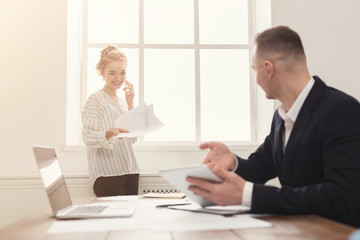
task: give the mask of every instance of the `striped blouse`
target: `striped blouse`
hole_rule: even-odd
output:
[[[85,105],[82,112],[82,124],[83,122],[82,136],[83,140],[86,145],[89,169],[89,175],[91,184],[93,185],[96,179],[101,176],[115,176],[128,174],[139,173],[139,168],[134,153],[132,144],[137,141],[137,138],[124,138],[120,140],[114,136],[108,140],[106,137],[106,131],[111,128],[115,127],[114,122],[121,114],[127,111],[127,106],[123,98],[116,102],[115,100],[102,90],[99,90],[90,96]]]

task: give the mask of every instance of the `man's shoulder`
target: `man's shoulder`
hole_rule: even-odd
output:
[[[340,90],[333,87],[327,86],[324,91],[323,96],[322,98],[326,105],[326,101],[329,104],[340,105],[344,104],[347,105],[349,104],[355,107],[360,107],[360,105],[357,99],[350,95]]]
[[[319,77],[315,76],[314,75],[315,83],[315,84],[317,88],[316,94],[320,94],[320,101],[329,106],[333,105],[342,104],[347,104],[351,103],[355,106],[357,105],[360,107],[358,100],[352,96],[336,88],[326,85]]]
[[[357,123],[360,119],[360,103],[353,97],[349,95],[342,91],[332,87],[326,87],[323,92],[318,107],[316,111],[318,117],[328,124],[333,124],[337,125],[341,123],[345,124],[345,122],[349,126],[354,126],[354,124],[358,125]]]

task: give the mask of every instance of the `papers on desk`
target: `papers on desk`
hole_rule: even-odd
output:
[[[115,196],[97,197],[92,200],[98,202],[104,201],[108,202],[112,201],[117,202],[128,202],[135,203],[140,200],[138,195],[125,195],[123,196]]]
[[[159,129],[164,125],[154,114],[153,109],[153,105],[147,105],[144,103],[131,110],[125,113],[115,120],[115,125],[120,128],[125,129],[129,131],[128,133],[121,133],[115,137],[121,138],[124,137],[136,137],[144,135],[152,132]]]
[[[271,224],[261,220],[253,218],[247,214],[234,215],[229,217],[225,217],[220,215],[209,214],[185,211],[176,211],[166,208],[156,208],[157,205],[171,204],[192,203],[191,201],[184,199],[153,199],[139,198],[131,200],[127,197],[126,200],[131,205],[135,204],[137,209],[133,216],[129,218],[93,219],[70,220],[64,221],[55,221],[48,230],[48,233],[82,232],[103,231],[138,230],[167,231],[192,231],[215,230],[254,228],[270,227]]]

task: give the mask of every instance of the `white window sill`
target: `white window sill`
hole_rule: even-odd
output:
[[[152,146],[138,145],[134,145],[134,151],[139,152],[200,152],[205,150],[198,149],[200,147],[192,145],[190,146],[182,145],[160,145]],[[258,147],[259,145],[252,144],[244,145],[236,145],[228,144],[229,149],[236,152],[239,151],[255,151]],[[85,146],[75,145],[63,145],[62,147],[62,151],[65,152],[83,152],[87,151]]]

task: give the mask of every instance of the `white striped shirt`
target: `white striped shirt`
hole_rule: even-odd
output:
[[[83,140],[86,145],[89,168],[89,175],[91,184],[93,185],[96,179],[101,176],[115,176],[128,174],[139,173],[139,168],[134,153],[132,144],[136,142],[138,138],[123,138],[121,141],[114,136],[108,140],[106,137],[106,131],[111,128],[115,127],[114,122],[120,115],[127,111],[127,106],[123,98],[116,102],[115,100],[102,90],[99,90],[92,94],[87,101],[82,112],[82,120],[83,124],[82,135]]]

